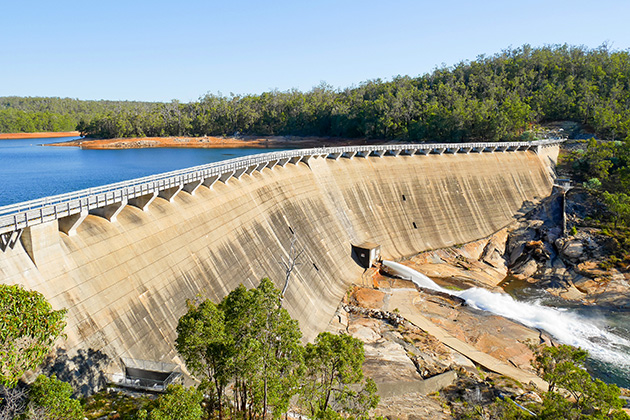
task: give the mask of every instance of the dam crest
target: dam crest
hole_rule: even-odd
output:
[[[380,244],[383,258],[398,259],[426,250],[450,246],[483,238],[499,230],[551,192],[560,140],[529,142],[493,143],[402,144],[304,149],[254,155],[12,205],[0,208],[0,281],[40,291],[55,308],[68,308],[67,338],[58,344],[69,354],[85,351],[100,352],[109,358],[108,372],[119,373],[123,358],[182,364],[174,348],[176,321],[186,310],[186,300],[201,297],[218,301],[240,284],[253,288],[266,275],[279,286],[285,275],[278,261],[287,254],[294,234],[303,253],[286,295],[285,306],[299,322],[306,340],[311,340],[326,327],[347,287],[364,272],[351,255],[351,245],[366,242]]]

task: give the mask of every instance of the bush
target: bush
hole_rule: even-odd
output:
[[[150,412],[148,416],[148,420],[200,420],[203,413],[201,405],[203,398],[202,393],[192,388],[185,388],[181,385],[170,385],[167,389],[167,393],[157,400],[157,407]],[[146,418],[146,411],[142,410],[138,413],[138,418]]]
[[[73,390],[69,384],[59,380],[54,375],[49,378],[41,374],[32,385],[29,393],[30,401],[27,418],[41,420],[83,420],[84,416],[84,412],[80,402],[76,399],[72,398]]]

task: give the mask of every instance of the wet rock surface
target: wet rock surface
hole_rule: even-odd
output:
[[[328,329],[333,332],[347,333],[363,341],[365,353],[364,373],[375,381],[382,397],[374,414],[391,419],[452,419],[457,412],[461,392],[477,393],[476,389],[491,389],[490,394],[511,392],[509,387],[488,384],[488,378],[498,376],[484,371],[463,355],[450,348],[431,335],[409,322],[394,310],[390,311],[374,308],[383,308],[393,292],[398,293],[416,289],[411,282],[376,274],[373,278],[378,289],[356,286],[340,306]],[[414,305],[433,322],[458,338],[472,344],[478,349],[517,366],[528,369],[531,353],[524,343],[527,339],[539,340],[539,333],[497,316],[491,316],[465,306],[448,295],[421,290],[422,300]],[[449,393],[448,389],[461,389]]]
[[[567,233],[562,233],[562,195],[557,194],[547,199],[535,210],[508,228],[508,237],[504,257],[508,265],[509,273],[513,278],[533,284],[538,288],[569,301],[586,305],[597,305],[605,308],[626,310],[630,309],[630,275],[626,266],[622,271],[608,262],[616,245],[612,238],[603,234],[600,229],[583,226],[584,221],[601,210],[596,202],[586,193],[578,189],[566,194],[566,205]]]

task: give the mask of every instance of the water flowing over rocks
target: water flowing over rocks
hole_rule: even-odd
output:
[[[616,309],[630,309],[630,293],[629,274],[614,267],[604,268],[614,246],[612,239],[602,234],[599,229],[584,227],[577,229],[569,229],[599,209],[588,195],[579,190],[567,194],[566,203],[568,227],[568,234],[562,235],[561,195],[553,195],[542,203],[537,209],[508,227],[508,237],[504,256],[512,278],[534,284],[536,288],[545,290],[552,295],[571,301],[587,305],[595,305]]]
[[[398,310],[399,298],[414,293],[422,298],[413,300],[415,310],[427,317],[434,324],[458,339],[468,343],[478,350],[519,368],[528,369],[531,353],[525,343],[529,339],[537,342],[541,337],[540,333],[508,320],[466,307],[461,301],[447,294],[416,288],[411,282],[372,272],[370,276],[370,287],[356,286],[350,290],[328,327],[329,331],[346,333],[363,340],[365,352],[364,373],[376,382],[382,400],[374,413],[392,419],[452,419],[453,410],[457,411],[457,400],[461,400],[461,392],[468,392],[461,387],[467,387],[471,401],[477,398],[477,389],[483,389],[489,403],[500,394],[518,395],[526,392],[520,387],[513,387],[514,381],[509,381],[480,367],[463,354],[443,343],[434,336],[405,318]],[[492,240],[488,239],[464,248],[467,256],[472,259],[472,249],[476,249],[479,256]],[[445,258],[457,258],[461,253],[441,254]],[[446,263],[433,259],[436,264]]]
[[[554,343],[553,339],[543,331],[529,328],[518,322],[467,306],[465,299],[441,291],[450,289],[456,293],[474,287],[500,293],[513,282],[519,281],[524,285],[581,305],[597,305],[603,308],[628,308],[628,275],[615,268],[602,267],[611,249],[610,239],[595,229],[582,228],[563,234],[560,196],[554,194],[533,211],[487,238],[454,247],[423,252],[405,260],[403,264],[430,277],[439,285],[438,290],[431,290],[371,269],[364,274],[361,283],[371,287],[356,287],[349,293],[330,327],[333,331],[344,331],[365,342],[365,373],[376,381],[382,399],[375,413],[389,418],[412,419],[441,419],[466,417],[466,407],[489,405],[502,395],[521,403],[540,400],[539,392],[524,380],[520,382],[495,373],[450,346],[442,335],[439,339],[427,331],[438,330],[477,352],[518,369],[526,375],[532,375],[530,343]],[[406,316],[414,310],[427,320],[427,329],[419,327]],[[568,215],[569,227],[585,214],[579,212]],[[585,210],[587,206],[567,202],[567,208]]]

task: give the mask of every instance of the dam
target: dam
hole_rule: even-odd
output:
[[[262,277],[268,277],[280,288],[285,274],[279,261],[287,255],[293,237],[303,252],[286,294],[285,307],[299,321],[305,340],[311,340],[328,324],[348,286],[362,275],[363,269],[352,257],[352,245],[368,242],[380,245],[383,259],[399,259],[422,251],[456,245],[483,238],[502,228],[551,192],[560,140],[538,142],[391,145],[318,148],[260,154],[13,205],[0,208],[0,281],[39,291],[57,308],[68,308],[66,338],[57,344],[70,355],[81,351],[98,352],[108,357],[108,374],[124,371],[123,358],[182,365],[174,346],[177,321],[186,311],[186,299],[220,299],[240,284],[254,288]]]

